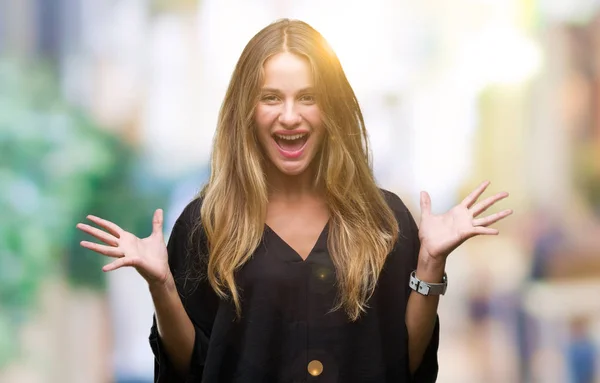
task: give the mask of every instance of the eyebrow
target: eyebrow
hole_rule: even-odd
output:
[[[269,87],[263,87],[265,88],[261,88],[261,92],[264,93],[282,93],[282,91],[278,89]],[[314,87],[308,87],[300,89],[298,93],[314,92],[315,91]]]

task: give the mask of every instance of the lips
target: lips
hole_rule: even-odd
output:
[[[284,135],[276,134],[273,136],[275,141],[279,147],[281,149],[287,152],[295,152],[301,149],[306,144],[308,137],[308,133],[299,133],[301,134],[289,135]]]
[[[298,132],[300,133],[288,134],[290,133],[283,134],[277,133],[272,136],[277,147],[279,151],[284,157],[292,159],[301,156],[305,147],[309,137],[309,133],[305,132]]]

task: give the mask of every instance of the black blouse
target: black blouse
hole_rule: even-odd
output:
[[[189,241],[192,225],[199,220],[201,200],[197,198],[187,206],[176,222],[168,242],[169,264],[185,308],[194,325],[196,332],[189,377],[182,379],[176,375],[161,344],[155,321],[151,329],[150,342],[155,358],[155,383],[197,382],[201,383],[308,382],[371,383],[436,382],[438,370],[437,353],[439,338],[439,321],[436,326],[422,363],[415,375],[411,378],[408,365],[408,335],[405,323],[405,313],[410,292],[409,275],[415,269],[420,245],[415,221],[399,197],[389,191],[382,191],[395,214],[400,228],[400,238],[387,259],[366,313],[356,322],[349,322],[343,310],[330,312],[336,297],[335,270],[327,249],[328,226],[326,226],[308,257],[304,260],[270,228],[266,225],[262,241],[252,257],[237,273],[237,283],[242,295],[242,319],[236,321],[234,305],[231,301],[219,299],[205,278],[197,278],[206,268],[206,239],[202,230]]]

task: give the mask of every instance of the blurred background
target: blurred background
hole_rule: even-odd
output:
[[[302,18],[326,36],[338,55],[363,107],[372,144],[375,174],[381,186],[400,194],[418,220],[418,192],[428,190],[437,213],[452,207],[485,178],[493,181],[486,196],[504,189],[512,194],[496,210],[512,207],[516,213],[500,226],[501,236],[472,239],[452,255],[448,267],[450,288],[441,305],[440,383],[537,382],[583,383],[600,382],[600,75],[600,0],[252,0],[0,0],[0,383],[152,382],[153,362],[148,340],[153,308],[145,283],[133,270],[100,271],[106,260],[78,246],[83,237],[74,227],[88,214],[100,215],[141,236],[149,235],[154,208],[165,208],[167,235],[176,217],[207,179],[209,154],[219,108],[232,70],[246,42],[262,27],[280,17]]]

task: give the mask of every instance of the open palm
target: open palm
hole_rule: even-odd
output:
[[[134,267],[149,284],[158,284],[166,282],[170,275],[167,251],[163,234],[163,211],[159,209],[154,212],[152,233],[148,237],[141,239],[131,233],[124,230],[114,223],[89,214],[86,218],[105,230],[101,230],[83,223],[77,224],[77,228],[103,242],[104,244],[82,241],[81,246],[103,255],[117,259],[102,268],[106,272],[127,266]]]
[[[421,220],[419,230],[419,236],[421,243],[421,247],[429,256],[438,261],[444,261],[449,254],[468,239],[478,235],[497,235],[499,230],[488,227],[511,214],[513,210],[509,209],[484,217],[478,217],[498,201],[508,197],[508,193],[503,192],[487,198],[477,203],[478,199],[490,184],[486,181],[480,185],[459,204],[443,214],[436,215],[431,213],[431,199],[427,192],[421,192]]]

